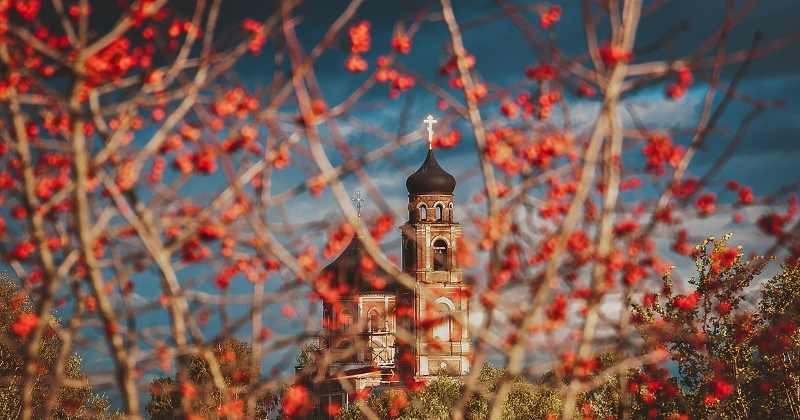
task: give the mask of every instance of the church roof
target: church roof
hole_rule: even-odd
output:
[[[435,157],[432,149],[429,149],[425,160],[418,170],[408,177],[406,184],[409,194],[413,195],[426,194],[452,194],[456,186],[456,182],[455,178],[440,166]]]
[[[369,254],[359,239],[355,236],[341,254],[322,271],[331,275],[330,287],[340,290],[345,295],[369,292],[383,292],[396,290],[399,285],[391,275],[387,273],[369,258]]]

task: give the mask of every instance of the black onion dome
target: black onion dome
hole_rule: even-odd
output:
[[[333,288],[337,289],[345,295],[356,294],[364,292],[394,291],[398,286],[391,276],[375,264],[371,270],[362,266],[362,260],[369,255],[358,238],[354,237],[341,254],[322,271],[329,274],[328,285]]]
[[[452,194],[456,186],[456,182],[455,178],[441,167],[433,154],[433,150],[429,150],[426,159],[418,170],[408,177],[406,184],[408,192],[412,195],[427,194]]]

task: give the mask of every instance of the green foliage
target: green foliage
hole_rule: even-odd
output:
[[[417,419],[450,419],[452,409],[465,393],[465,387],[461,378],[447,377],[434,378],[422,390],[414,392],[392,389],[371,395],[366,401],[359,403],[368,405],[380,418]],[[514,378],[509,396],[503,411],[503,418],[511,420],[540,419],[559,412],[561,403],[559,389],[543,384],[535,384],[523,378]],[[467,419],[483,419],[488,417],[492,396],[496,390],[498,381],[505,375],[504,370],[485,364],[479,376],[479,386],[484,392],[476,393],[465,405],[465,414]],[[339,418],[348,420],[365,418],[356,404],[352,404]],[[401,407],[397,413],[392,412],[393,407]],[[396,402],[407,401],[405,405]],[[398,393],[405,394],[401,398]]]
[[[619,377],[616,375],[608,375],[598,378],[604,381],[597,387],[580,395],[577,406],[581,410],[585,407],[590,407],[592,416],[599,419],[615,418],[619,412],[620,400],[620,390]],[[606,353],[599,356],[599,372],[616,364],[620,360],[612,354]],[[595,378],[599,375],[593,375],[589,378]],[[557,411],[561,410],[560,406]]]
[[[2,336],[0,340],[0,413],[0,419],[15,419],[19,417],[22,409],[22,384],[24,368],[24,341],[15,335],[9,333],[10,328],[21,312],[32,312],[32,305],[28,299],[4,273],[0,273],[0,329]],[[57,400],[51,415],[55,419],[109,419],[118,417],[117,413],[113,411],[107,398],[93,392],[88,382],[84,387],[76,388],[63,385],[57,390]],[[34,378],[33,402],[34,418],[43,416],[46,403],[51,391],[53,372],[61,346],[61,341],[53,330],[48,329],[42,338],[38,357],[39,373]],[[86,378],[82,371],[82,361],[78,355],[72,354],[64,363],[64,378],[72,381],[85,382]]]
[[[559,389],[547,386],[540,385],[536,385],[524,379],[514,379],[513,384],[503,411],[503,418],[518,420],[536,418],[543,419],[556,414],[560,411],[561,403],[561,399]]]
[[[309,342],[302,345],[296,359],[296,366],[302,368],[309,370],[313,370],[316,365],[321,349],[318,344]]]
[[[211,367],[205,358],[195,355],[180,359],[179,363],[187,376],[184,382],[171,377],[164,377],[153,380],[150,387],[150,400],[145,408],[153,420],[169,420],[189,414],[199,415],[207,419],[219,419],[219,407],[224,404],[241,400],[242,412],[247,412],[246,402],[243,395],[244,387],[248,385],[252,359],[252,348],[249,344],[229,337],[214,344],[213,353],[218,361],[227,394],[220,393],[214,382]],[[256,399],[256,412],[258,417],[262,418],[275,409],[278,401],[275,395],[265,392]]]
[[[460,381],[454,378],[448,377],[442,377],[432,382],[426,387],[415,394],[409,405],[404,411],[402,418],[409,418],[446,419],[450,417],[451,402],[458,401],[462,395],[462,389]]]

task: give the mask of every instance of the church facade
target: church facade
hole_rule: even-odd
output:
[[[316,418],[327,417],[326,407],[333,406],[347,407],[355,395],[363,395],[371,390],[392,387],[410,387],[439,375],[461,376],[469,373],[472,347],[468,329],[470,288],[464,281],[456,256],[463,229],[457,221],[454,202],[455,178],[439,165],[430,146],[426,158],[418,170],[408,177],[406,184],[408,192],[408,221],[401,226],[402,270],[415,279],[413,290],[400,284],[372,264],[358,238],[354,238],[342,253],[322,271],[335,298],[323,299],[322,336],[318,345],[330,355],[322,362],[325,367],[324,377],[309,381],[317,400]]]

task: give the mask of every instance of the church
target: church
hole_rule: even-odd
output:
[[[311,381],[310,385],[317,400],[316,417],[323,418],[327,416],[325,408],[331,406],[347,407],[354,396],[378,389],[393,387],[410,387],[439,375],[464,376],[470,371],[471,342],[466,322],[469,318],[469,285],[465,284],[456,256],[463,228],[457,223],[454,202],[455,178],[441,167],[435,156],[432,141],[434,119],[430,115],[427,119],[429,146],[424,162],[406,181],[408,193],[408,220],[401,226],[402,270],[416,280],[413,290],[393,280],[379,269],[364,263],[367,252],[355,236],[342,253],[322,271],[331,288],[346,291],[333,300],[325,300],[323,304],[321,348],[329,353],[323,378]]]

